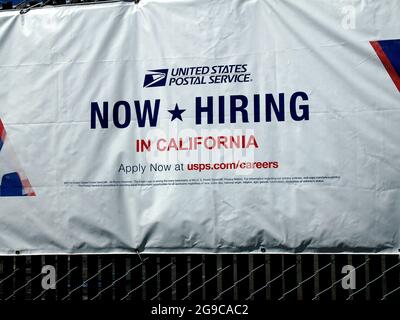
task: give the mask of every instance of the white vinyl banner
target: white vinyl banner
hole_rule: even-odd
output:
[[[33,254],[159,252],[169,253],[260,252],[399,252],[400,236],[400,0],[143,0],[139,3],[116,3],[38,8],[22,14],[17,10],[0,12],[0,254]]]

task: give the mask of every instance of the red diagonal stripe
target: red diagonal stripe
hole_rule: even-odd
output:
[[[3,143],[4,143],[6,135],[6,132],[3,124],[0,118],[0,138]]]
[[[36,196],[35,192],[34,192],[32,187],[28,179],[24,179],[23,181],[22,179],[22,184],[24,188],[25,194],[28,196]]]
[[[28,179],[26,178],[22,178],[20,174],[18,172],[19,178],[20,176],[21,183],[24,189],[24,194],[27,196],[36,196],[35,192],[34,192],[32,187]]]
[[[398,90],[400,91],[400,77],[385,53],[378,41],[371,41],[370,43],[376,52],[379,58],[387,71],[392,79]]]

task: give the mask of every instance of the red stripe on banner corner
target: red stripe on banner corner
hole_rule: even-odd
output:
[[[378,56],[387,71],[392,79],[398,90],[400,91],[400,77],[385,53],[378,41],[370,41],[371,44]]]
[[[4,143],[6,136],[6,131],[4,126],[0,118],[0,140]]]
[[[34,192],[32,187],[28,179],[26,178],[22,178],[20,173],[18,173],[19,177],[20,177],[21,183],[24,189],[24,195],[27,196],[36,196],[36,193]]]

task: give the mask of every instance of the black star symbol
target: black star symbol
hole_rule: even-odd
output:
[[[178,119],[182,121],[183,121],[182,117],[182,113],[186,111],[186,109],[179,109],[178,104],[176,104],[174,109],[170,110],[167,111],[172,114],[172,116],[171,121],[172,121],[177,118]]]

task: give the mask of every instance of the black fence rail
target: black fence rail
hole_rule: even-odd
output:
[[[356,300],[400,300],[400,261],[397,255],[251,255],[230,255],[101,255],[67,256],[30,256],[0,257],[0,300],[6,301],[27,300],[73,301],[78,300],[107,300],[111,301],[128,300],[192,300],[284,300]],[[354,277],[355,285],[350,288],[342,285],[349,276]],[[52,288],[45,287],[53,282]]]
[[[0,10],[25,9],[41,8],[45,6],[62,6],[69,5],[90,4],[106,3],[115,2],[130,2],[139,3],[141,0],[11,0],[13,1],[7,0],[2,0],[0,3]],[[23,11],[22,13],[27,13]]]

